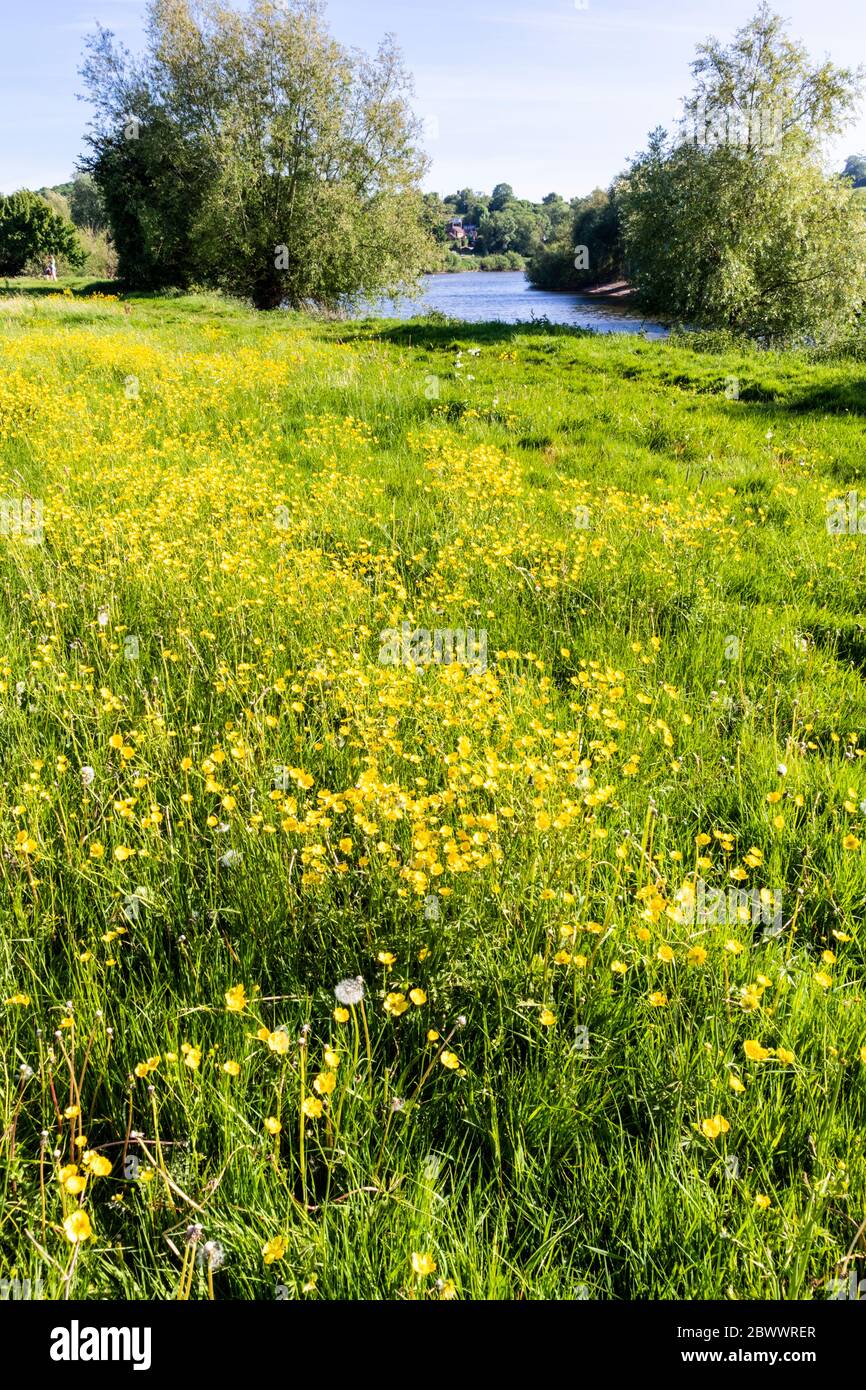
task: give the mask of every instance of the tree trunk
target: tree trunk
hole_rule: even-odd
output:
[[[283,287],[276,277],[269,277],[258,282],[254,287],[252,296],[255,307],[259,310],[273,310],[279,308],[283,302],[285,297]]]

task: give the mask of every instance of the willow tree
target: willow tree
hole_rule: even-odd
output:
[[[134,262],[136,233],[157,274],[162,245],[170,256],[173,278],[193,278],[250,296],[260,308],[312,302],[333,307],[347,298],[391,291],[418,275],[429,252],[419,184],[427,162],[418,147],[420,129],[410,108],[411,85],[393,41],[386,38],[373,58],[345,49],[326,32],[319,0],[254,0],[244,14],[210,0],[150,0],[145,57],[136,64],[103,30],[92,43],[83,74],[97,113],[86,163],[102,190],[113,226],[133,214],[132,226],[117,228],[131,242],[126,263]]]
[[[830,173],[826,160],[827,143],[851,121],[862,84],[862,74],[827,62],[812,65],[805,49],[787,35],[785,22],[764,5],[726,48],[714,39],[700,46],[693,66],[694,90],[684,104],[684,121],[675,136],[659,130],[652,133],[647,151],[634,162],[622,190],[623,233],[629,273],[647,308],[696,324],[734,329],[768,340],[832,338],[846,332],[866,301],[866,218],[849,185]]]

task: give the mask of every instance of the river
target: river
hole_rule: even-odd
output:
[[[490,272],[468,271],[429,275],[422,278],[423,293],[420,299],[383,299],[360,308],[355,317],[371,316],[405,319],[434,310],[466,322],[499,321],[505,323],[527,322],[544,318],[551,322],[608,333],[641,333],[650,338],[667,337],[667,329],[659,324],[643,319],[627,306],[615,301],[567,291],[540,290],[531,287],[522,271]]]

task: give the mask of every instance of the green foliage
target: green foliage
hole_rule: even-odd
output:
[[[490,195],[467,188],[446,197],[443,204],[444,216],[461,216],[465,225],[475,225],[477,233],[473,249],[477,255],[486,257],[511,254],[526,259],[540,254],[545,244],[561,236],[572,219],[574,204],[569,204],[556,193],[547,194],[540,204],[517,198],[510,184],[498,183]]]
[[[104,201],[92,174],[78,174],[73,182],[69,196],[70,211],[73,222],[80,228],[88,228],[94,232],[107,232],[108,224]]]
[[[92,44],[83,75],[98,112],[87,166],[102,192],[119,255],[121,276],[138,285],[208,283],[251,298],[260,309],[309,302],[334,307],[345,299],[393,290],[420,271],[427,245],[418,181],[426,163],[415,148],[419,128],[408,106],[408,81],[393,43],[386,39],[373,60],[344,49],[328,36],[317,0],[296,0],[280,5],[258,0],[241,16],[207,0],[151,0],[146,59],[135,65],[102,30]],[[129,117],[135,118],[134,138],[129,138]]]
[[[71,221],[71,216],[69,196],[59,188],[44,188],[37,193],[63,221]]]
[[[513,189],[511,185],[503,182],[496,185],[493,189],[490,200],[489,209],[492,212],[500,211],[505,208],[507,204],[514,201],[515,197]]]
[[[847,334],[866,298],[866,217],[847,183],[824,175],[821,158],[824,141],[845,125],[859,89],[859,76],[828,63],[811,67],[804,49],[786,38],[783,22],[764,7],[725,50],[715,40],[701,46],[694,64],[695,90],[685,104],[684,130],[671,140],[662,129],[652,133],[648,148],[634,163],[621,191],[624,242],[630,275],[647,310],[700,326],[726,328],[771,340],[831,340]]]
[[[830,137],[836,136],[849,124],[862,86],[863,71],[836,67],[830,60],[812,66],[806,48],[787,35],[787,22],[763,1],[752,20],[740,29],[726,48],[714,37],[699,46],[692,67],[695,84],[692,94],[684,103],[684,131],[698,144],[737,144],[745,151],[759,156],[775,149],[816,157]]]
[[[795,154],[756,156],[725,146],[706,150],[684,142],[670,147],[657,135],[631,172],[623,198],[625,239],[631,278],[646,309],[699,326],[727,328],[773,341],[841,338],[855,322],[866,291],[866,217],[844,184],[826,177],[816,164]]]
[[[0,196],[0,274],[13,276],[21,274],[29,264],[49,256],[62,257],[72,266],[83,266],[85,256],[74,227],[49,205],[45,199],[25,189],[10,195]]]
[[[87,226],[80,227],[78,233],[86,257],[81,268],[83,274],[104,281],[113,280],[117,275],[118,265],[116,251],[106,230],[94,230]]]
[[[523,270],[526,264],[525,259],[517,252],[481,256],[476,254],[458,253],[452,251],[447,253],[440,264],[433,268],[458,273],[469,271],[512,271]]]
[[[608,190],[596,189],[586,197],[574,200],[571,206],[573,215],[571,226],[552,241],[536,248],[526,272],[531,282],[540,288],[569,289],[575,290],[621,279],[624,273],[624,254],[622,240],[619,189],[619,180]],[[579,248],[586,248],[580,255]]]

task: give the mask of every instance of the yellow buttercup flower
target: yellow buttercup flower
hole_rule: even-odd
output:
[[[90,1219],[87,1213],[81,1209],[77,1209],[65,1218],[63,1222],[63,1228],[68,1240],[73,1244],[81,1243],[89,1239],[92,1234],[92,1229]]]
[[[262,1252],[264,1263],[269,1265],[284,1258],[287,1248],[287,1241],[285,1237],[280,1236],[270,1238],[263,1247]]]
[[[729,1131],[730,1127],[729,1123],[723,1115],[719,1114],[704,1119],[699,1122],[698,1127],[701,1133],[709,1139],[713,1140],[717,1139],[720,1135]]]
[[[112,1167],[110,1160],[94,1151],[86,1151],[83,1157],[82,1162],[93,1177],[106,1177],[111,1173]]]
[[[417,1275],[423,1277],[435,1273],[437,1267],[434,1259],[429,1253],[413,1252],[411,1258],[413,1272]]]
[[[242,983],[229,988],[225,993],[226,1008],[228,1012],[237,1013],[243,1012],[247,1005],[247,999],[245,987]]]

